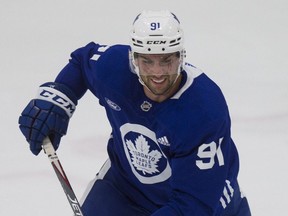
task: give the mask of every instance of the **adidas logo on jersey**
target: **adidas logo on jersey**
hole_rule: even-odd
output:
[[[162,136],[164,137],[161,137],[157,139],[158,143],[159,143],[166,146],[170,146],[170,144],[166,136]]]

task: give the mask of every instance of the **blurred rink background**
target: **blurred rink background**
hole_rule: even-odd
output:
[[[129,33],[133,21],[137,14],[144,9],[169,9],[178,16],[184,29],[187,54],[187,60],[207,73],[222,89],[229,105],[232,121],[232,134],[239,151],[241,162],[239,177],[240,185],[250,201],[252,215],[257,216],[286,215],[288,198],[288,126],[288,50],[288,2],[283,0],[266,1],[256,0],[229,1],[225,0],[181,0],[111,1],[74,0],[48,1],[26,0],[0,0],[0,62],[1,83],[0,126],[1,140],[0,163],[0,215],[26,216],[72,215],[72,212],[57,178],[46,156],[42,153],[36,157],[30,153],[28,146],[18,127],[18,118],[23,109],[36,93],[39,85],[47,81],[52,81],[68,60],[72,51],[92,41],[104,44],[128,43]],[[81,100],[73,117],[70,122],[68,133],[62,140],[58,155],[79,200],[88,183],[95,175],[106,159],[106,142],[109,136],[110,130],[104,111],[89,91]]]

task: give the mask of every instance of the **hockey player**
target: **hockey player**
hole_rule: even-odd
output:
[[[66,134],[69,120],[75,110],[78,101],[88,89],[99,99],[99,103],[105,108],[112,130],[108,145],[109,158],[88,187],[82,207],[83,215],[88,216],[200,216],[205,215],[246,216],[251,215],[247,200],[240,190],[237,180],[239,165],[238,153],[230,133],[231,124],[227,105],[219,87],[200,70],[185,61],[185,52],[183,44],[183,33],[176,15],[168,11],[144,11],[135,18],[130,36],[130,45],[117,45],[109,46],[97,44],[93,42],[73,52],[70,60],[53,82],[48,82],[40,86],[38,96],[29,103],[19,118],[20,129],[26,138],[33,154],[38,155],[44,138],[48,136],[52,140],[54,148],[58,148],[62,136]]]

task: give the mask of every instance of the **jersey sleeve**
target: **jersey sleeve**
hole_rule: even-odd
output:
[[[71,55],[69,62],[62,70],[57,77],[55,81],[56,82],[64,84],[74,91],[79,100],[84,95],[87,90],[89,90],[99,99],[101,105],[101,96],[103,92],[112,91],[118,91],[118,89],[127,89],[127,83],[123,77],[124,72],[128,76],[133,76],[129,69],[128,54],[128,46],[124,45],[114,45],[112,46],[102,45],[92,42],[87,45],[74,51]]]
[[[67,86],[77,95],[78,99],[80,99],[91,86],[91,82],[89,82],[90,77],[92,76],[91,63],[90,59],[97,53],[100,47],[105,47],[98,44],[92,42],[83,47],[78,49],[71,53],[71,58],[69,59],[69,63],[62,69],[58,75],[55,80],[55,82],[63,84]]]

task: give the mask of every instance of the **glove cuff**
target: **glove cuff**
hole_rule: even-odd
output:
[[[77,102],[77,98],[75,94],[66,86],[62,84],[52,82],[48,82],[41,85],[39,88],[36,98],[42,100],[48,101],[58,106],[64,110],[65,110],[70,119],[71,118],[76,108]]]

